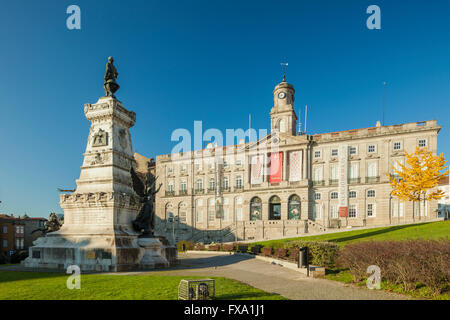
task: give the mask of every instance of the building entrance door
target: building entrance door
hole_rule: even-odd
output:
[[[280,220],[281,218],[281,202],[279,197],[275,196],[274,196],[270,199],[269,204],[269,220]]]

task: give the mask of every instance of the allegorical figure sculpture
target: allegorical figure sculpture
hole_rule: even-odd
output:
[[[31,232],[32,233],[39,231],[40,231],[45,234],[49,233],[50,232],[58,231],[63,224],[64,223],[63,220],[59,219],[55,213],[50,213],[50,215],[48,221],[45,222],[43,227],[37,229]]]
[[[154,197],[156,193],[161,189],[162,183],[159,186],[155,191],[154,188],[157,179],[156,177],[152,184],[151,179],[151,175],[147,174],[145,183],[143,183],[134,170],[131,166],[130,171],[132,180],[133,188],[136,193],[140,198],[140,202],[143,203],[139,213],[134,221],[132,222],[134,230],[137,232],[141,232],[141,237],[152,237],[154,228]]]
[[[106,70],[104,78],[104,88],[106,96],[110,96],[115,97],[114,94],[120,87],[116,82],[116,81],[118,74],[117,70],[114,65],[113,63],[114,61],[113,57],[109,57],[106,66]]]

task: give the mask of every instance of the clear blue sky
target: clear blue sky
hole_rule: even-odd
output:
[[[253,128],[268,128],[273,88],[281,79],[280,63],[284,56],[289,60],[287,79],[296,87],[296,109],[308,103],[308,132],[316,133],[372,126],[381,118],[382,82],[388,82],[386,124],[435,119],[444,127],[439,136],[439,151],[450,155],[450,92],[449,88],[450,70],[450,6],[448,1],[381,0],[239,1],[180,1],[120,1],[88,0],[20,1],[2,2],[0,13],[0,111],[0,212],[46,216],[52,211],[61,212],[57,187],[74,188],[78,178],[89,127],[83,112],[83,103],[95,103],[103,93],[103,76],[107,56],[114,56],[119,73],[118,83],[122,86],[116,95],[130,109],[137,113],[137,121],[132,133],[134,147],[138,152],[150,157],[170,152],[174,144],[170,140],[171,132],[178,127],[192,130],[194,120],[202,120],[204,129],[248,128],[248,113],[252,113]],[[373,3],[381,7],[381,30],[367,30],[366,25],[366,8]],[[66,7],[76,3],[81,9],[81,30],[67,30],[66,25]]]

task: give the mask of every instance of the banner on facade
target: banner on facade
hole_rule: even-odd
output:
[[[339,217],[347,217],[348,215],[348,207],[339,207]]]
[[[289,181],[293,182],[302,180],[302,158],[303,152],[300,150],[296,151],[293,151],[289,153]]]
[[[345,209],[345,214],[347,214],[348,204],[348,145],[343,145],[339,148],[338,174],[339,180],[338,184],[339,212],[339,216],[344,213],[344,207]]]
[[[264,155],[256,155],[251,158],[251,184],[261,184],[263,181],[264,160]]]
[[[272,183],[279,183],[282,181],[282,177],[283,169],[282,171],[283,159],[283,154],[282,152],[279,152],[275,153],[271,153],[270,156],[270,171],[269,182]]]

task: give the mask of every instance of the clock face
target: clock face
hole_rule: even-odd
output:
[[[280,92],[278,95],[278,96],[280,99],[284,99],[286,97],[286,93],[284,92]]]

